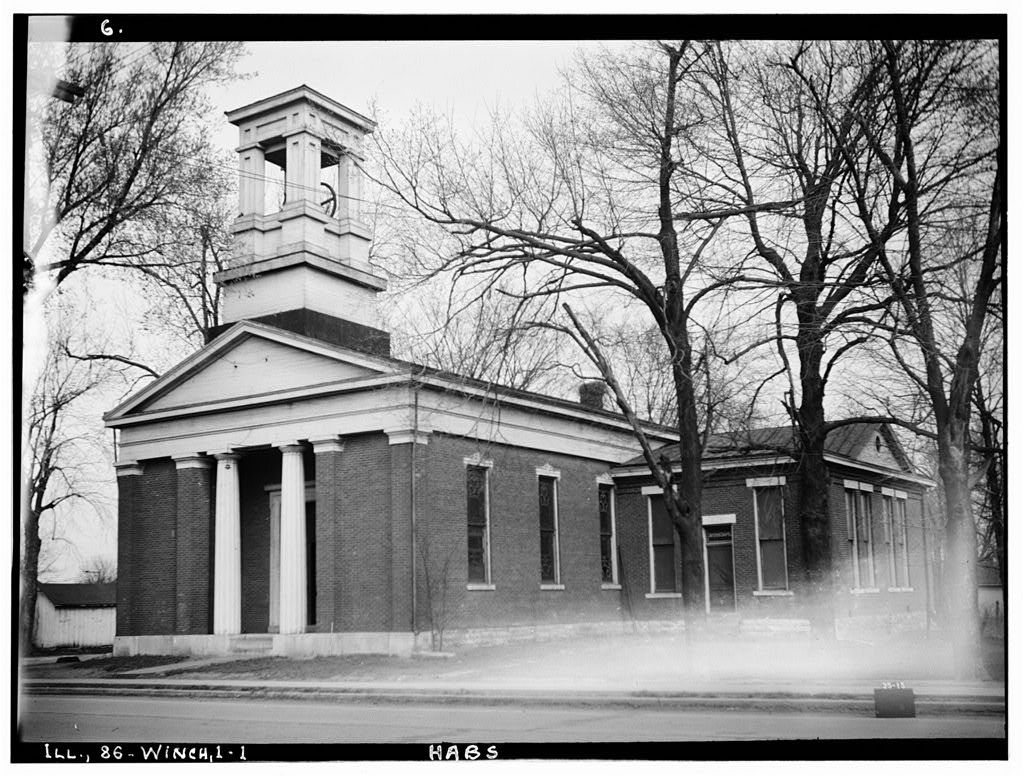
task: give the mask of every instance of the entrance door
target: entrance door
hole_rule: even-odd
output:
[[[707,608],[709,612],[731,612],[736,610],[732,536],[732,524],[705,526],[705,551]]]
[[[269,493],[270,509],[270,544],[269,605],[268,632],[274,633],[279,632],[280,584],[280,518],[281,492],[275,489]],[[307,604],[307,624],[316,624],[316,573],[315,490],[307,484],[305,497],[306,547]]]

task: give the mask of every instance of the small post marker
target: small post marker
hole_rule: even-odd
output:
[[[913,689],[907,688],[902,681],[887,681],[882,683],[881,688],[874,689],[874,696],[876,717],[883,718],[911,718],[916,717],[915,701]]]

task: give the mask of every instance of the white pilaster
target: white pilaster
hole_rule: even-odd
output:
[[[307,617],[306,584],[305,491],[303,457],[304,446],[296,444],[287,444],[279,447],[282,452],[280,550],[280,598],[279,621],[281,634],[297,634],[305,631]]]
[[[171,457],[174,461],[177,470],[190,469],[209,469],[212,464],[208,457],[197,454],[192,455],[176,456]]]
[[[344,449],[344,442],[340,436],[336,436],[327,437],[320,439],[310,439],[310,444],[312,445],[314,454],[333,452],[341,453]]]
[[[214,634],[237,634],[241,632],[240,498],[238,463],[241,455],[234,453],[219,453],[215,455],[217,461],[216,478],[214,565]]]

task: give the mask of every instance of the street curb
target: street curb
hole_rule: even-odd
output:
[[[112,685],[101,680],[76,679],[73,684],[59,680],[27,681],[21,686],[24,693],[35,696],[54,695],[151,696],[318,700],[435,704],[470,704],[477,703],[513,705],[653,707],[676,709],[756,710],[781,712],[792,711],[874,713],[873,695],[834,694],[826,695],[785,693],[735,694],[654,693],[572,692],[572,696],[533,691],[512,691],[504,689],[435,689],[327,688],[315,685],[271,686],[257,684],[231,685],[212,683],[184,683],[165,685],[142,682]],[[922,695],[915,699],[917,715],[949,715],[956,712],[965,715],[1005,716],[1005,698],[981,695]]]

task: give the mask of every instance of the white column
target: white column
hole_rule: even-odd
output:
[[[305,631],[307,616],[306,588],[307,584],[306,567],[305,496],[303,456],[304,447],[298,444],[280,445],[282,454],[280,551],[280,598],[279,621],[281,634],[297,634]]]
[[[305,201],[311,204],[319,203],[320,190],[320,139],[308,132],[302,131],[286,137],[286,171],[287,203],[290,205]]]
[[[214,634],[237,634],[241,632],[241,573],[240,534],[239,453],[219,453],[215,455],[217,461],[216,482],[214,561]]]
[[[264,215],[265,181],[265,151],[256,145],[239,150],[240,165],[239,192],[239,215]]]

